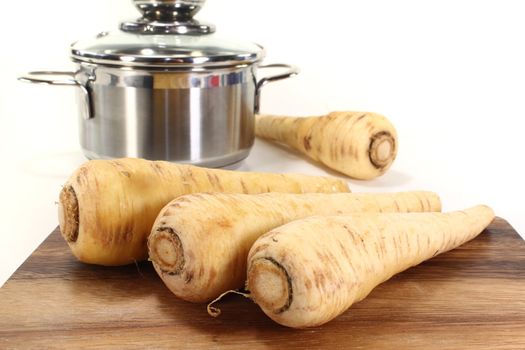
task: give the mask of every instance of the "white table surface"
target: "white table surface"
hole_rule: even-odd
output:
[[[400,142],[399,155],[391,170],[384,176],[368,182],[348,180],[353,191],[431,190],[440,193],[445,211],[459,209],[480,203],[491,205],[499,216],[505,218],[523,235],[525,228],[524,206],[519,200],[525,198],[523,161],[525,106],[525,24],[521,1],[325,1],[328,11],[307,7],[306,2],[274,0],[248,6],[241,0],[210,0],[199,16],[214,23],[221,32],[244,37],[264,44],[268,51],[266,63],[281,61],[299,65],[303,70],[297,78],[265,86],[261,112],[294,115],[315,115],[334,110],[368,110],[385,114],[397,127]],[[20,3],[7,3],[0,26],[2,49],[0,68],[0,154],[2,161],[0,177],[0,286],[57,225],[56,202],[61,186],[72,171],[84,161],[77,142],[77,110],[73,88],[38,86],[17,82],[16,77],[28,70],[73,69],[67,58],[69,42],[116,26],[117,20],[138,17],[128,0],[89,1],[90,13],[85,12],[86,3],[67,0],[48,2],[28,0],[22,21],[14,15]],[[240,170],[298,172],[315,175],[327,175],[326,171],[292,153],[259,140]],[[65,16],[60,8],[74,15]]]

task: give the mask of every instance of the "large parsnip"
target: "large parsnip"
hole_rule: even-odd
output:
[[[194,302],[204,302],[212,300],[225,291],[242,287],[246,279],[246,261],[249,249],[258,237],[271,230],[290,221],[313,215],[324,215],[347,214],[355,212],[394,212],[439,211],[441,207],[439,196],[431,192],[403,192],[399,193],[366,194],[348,193],[324,194],[317,193],[303,194],[268,193],[262,194],[192,194],[179,197],[163,208],[156,220],[149,238],[149,249],[150,259],[159,275],[171,291],[180,298]]]
[[[145,259],[147,255],[147,239],[154,221],[162,207],[175,198],[181,195],[196,192],[227,192],[250,193],[275,192],[347,192],[348,188],[346,182],[334,178],[310,176],[295,174],[280,174],[244,172],[202,168],[159,161],[158,162],[130,158],[115,160],[91,160],[77,169],[64,186],[60,194],[59,211],[59,219],[61,232],[76,257],[83,262],[105,265],[122,265]]]
[[[389,169],[396,157],[398,146],[397,133],[391,122],[383,116],[375,113],[367,112],[333,112],[325,116],[317,117],[295,117],[264,115],[256,115],[256,135],[265,138],[282,143],[325,165],[330,168],[357,179],[371,179],[381,175]]]
[[[494,218],[493,210],[485,206],[478,206],[467,210],[449,213],[365,214],[356,214],[344,216],[315,216],[295,221],[277,228],[259,238],[249,251],[247,287],[253,299],[270,318],[283,325],[298,328],[317,326],[329,321],[347,310],[352,304],[365,298],[375,287],[395,274],[444,252],[455,248],[472,239],[482,232]]]

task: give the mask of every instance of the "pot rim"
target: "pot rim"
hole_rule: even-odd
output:
[[[181,70],[185,71],[190,70],[216,69],[249,65],[260,62],[264,58],[266,53],[264,48],[259,44],[260,52],[252,53],[234,54],[217,57],[201,57],[179,56],[174,55],[170,57],[162,56],[127,56],[118,54],[86,52],[76,49],[71,49],[71,58],[74,62],[81,63],[87,63],[104,66],[113,67],[144,68],[168,68],[171,70]]]

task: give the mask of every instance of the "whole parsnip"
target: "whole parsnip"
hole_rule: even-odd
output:
[[[256,115],[256,136],[276,141],[284,144],[323,164],[328,167],[354,178],[368,180],[384,174],[392,164],[396,157],[398,148],[397,132],[391,122],[384,116],[369,112],[333,112],[325,116],[315,117],[295,117],[264,115]]]
[[[251,292],[251,297],[271,319],[283,325],[298,328],[316,326],[328,322],[368,295],[374,287],[400,272],[435,256],[459,246],[480,234],[494,218],[494,213],[488,206],[478,206],[466,210],[448,213],[356,214],[341,216],[313,216],[285,224],[260,237],[251,248],[248,259],[247,287]]]
[[[246,261],[249,249],[258,237],[271,230],[290,221],[313,215],[324,215],[347,214],[357,212],[394,212],[439,211],[441,207],[439,196],[431,192],[402,192],[400,193],[343,193],[323,194],[319,193],[303,194],[272,193],[256,194],[227,194],[223,193],[191,194],[179,197],[169,203],[162,209],[153,226],[148,245],[150,258],[157,272],[169,289],[178,297],[193,302],[204,302],[212,300],[225,291],[242,287],[246,279]]]
[[[209,169],[160,161],[151,161],[127,158],[115,160],[93,160],[86,163],[76,170],[64,186],[60,194],[59,209],[59,219],[61,232],[76,257],[83,262],[104,265],[122,265],[145,259],[147,255],[147,240],[154,221],[162,207],[174,198],[188,193],[217,191],[222,192],[254,193],[269,192],[347,192],[348,188],[346,182],[334,178],[310,176],[295,174],[280,174],[232,171],[215,169]]]

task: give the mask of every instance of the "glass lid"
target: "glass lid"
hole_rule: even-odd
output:
[[[206,0],[133,0],[136,7],[142,12],[143,16],[135,21],[129,21],[121,23],[120,30],[112,32],[102,32],[94,38],[75,42],[71,47],[71,58],[76,61],[107,65],[133,67],[188,67],[231,66],[256,62],[261,60],[265,54],[262,46],[251,42],[243,42],[218,36],[213,25],[200,22],[192,18],[203,5]]]

